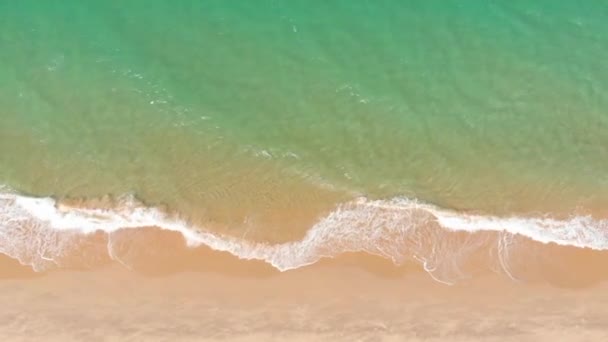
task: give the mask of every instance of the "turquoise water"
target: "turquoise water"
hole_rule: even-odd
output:
[[[240,236],[245,225],[265,239],[280,239],[282,229],[303,232],[336,205],[358,197],[383,200],[402,196],[451,210],[501,216],[525,215],[567,217],[577,214],[604,216],[608,195],[608,6],[604,2],[504,1],[28,1],[0,1],[0,184],[25,195],[88,199],[133,194],[146,205],[164,205],[183,216],[202,218]]]

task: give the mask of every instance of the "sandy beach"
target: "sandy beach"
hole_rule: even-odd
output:
[[[182,255],[179,262],[182,266],[158,263],[136,271],[113,264],[94,270],[60,270],[38,275],[8,258],[1,258],[0,301],[3,308],[0,323],[0,339],[7,341],[220,341],[586,341],[601,341],[608,338],[608,282],[600,280],[575,287],[565,287],[548,281],[516,282],[490,272],[450,287],[434,281],[418,267],[410,264],[399,268],[382,259],[359,254],[346,255],[305,268],[281,273],[260,262],[238,260],[229,254],[200,249],[190,256],[190,264]]]
[[[608,341],[608,36],[608,1],[353,1],[254,1],[164,0],[144,1],[20,0],[0,2],[0,327],[0,342],[141,341],[267,341],[464,342]]]

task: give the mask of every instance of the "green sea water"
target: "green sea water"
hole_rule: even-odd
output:
[[[608,7],[603,1],[283,1],[275,0],[245,1],[20,1],[0,1],[0,183],[23,193],[39,196],[98,198],[132,193],[146,203],[165,204],[185,215],[204,214],[229,225],[267,212],[286,211],[293,214],[260,221],[298,220],[298,213],[320,211],[357,196],[380,199],[403,196],[447,208],[493,214],[603,212],[608,199]]]

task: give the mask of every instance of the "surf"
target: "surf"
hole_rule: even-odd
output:
[[[39,272],[62,267],[61,259],[87,246],[86,237],[98,234],[104,234],[108,257],[126,265],[113,249],[118,245],[112,240],[123,232],[153,227],[179,233],[189,248],[204,246],[216,251],[227,252],[240,259],[264,261],[282,272],[314,264],[325,258],[333,258],[349,252],[363,252],[390,260],[397,265],[413,260],[419,263],[432,277],[441,282],[450,283],[463,276],[463,266],[472,255],[482,249],[495,256],[492,263],[512,278],[511,265],[512,259],[523,239],[540,243],[598,250],[608,250],[608,220],[582,216],[560,219],[548,217],[504,217],[458,212],[413,199],[400,197],[383,200],[375,200],[362,197],[337,205],[333,211],[319,219],[300,240],[273,244],[217,233],[206,227],[198,226],[174,213],[146,206],[131,195],[112,200],[109,205],[96,207],[84,205],[77,206],[48,197],[33,197],[6,190],[0,194],[0,252]]]

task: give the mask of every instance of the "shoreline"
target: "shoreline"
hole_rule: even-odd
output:
[[[557,266],[550,263],[554,253],[566,253],[566,259],[576,258],[583,269],[587,260],[608,259],[608,220],[579,217],[563,220],[542,217],[495,217],[455,211],[408,199],[374,200],[360,198],[341,204],[328,214],[320,217],[301,239],[289,240],[279,243],[251,238],[249,230],[241,231],[240,235],[224,234],[213,225],[208,227],[179,217],[176,213],[166,212],[161,208],[145,206],[132,197],[116,203],[109,199],[101,199],[105,206],[94,201],[89,204],[57,201],[50,198],[36,198],[7,193],[1,195],[0,216],[5,222],[0,249],[3,253],[32,266],[37,271],[56,268],[90,269],[116,262],[135,269],[153,259],[162,264],[162,257],[177,255],[189,258],[206,249],[226,252],[242,260],[258,260],[281,271],[296,269],[314,264],[325,258],[334,258],[346,253],[359,252],[383,257],[399,265],[414,261],[422,265],[437,281],[450,283],[462,277],[467,278],[468,268],[476,271],[490,269],[517,279],[522,269],[526,275],[529,261],[535,260],[534,266]],[[576,265],[573,261],[565,260],[569,264]]]
[[[378,251],[401,249],[393,252],[403,254],[403,259],[391,260],[392,254],[378,254],[368,251],[343,251],[333,255],[319,255],[312,263],[282,271],[266,260],[240,257],[229,251],[219,251],[207,246],[189,246],[180,233],[156,228],[143,228],[118,231],[110,235],[100,232],[79,236],[67,241],[73,245],[56,259],[47,259],[47,269],[37,270],[26,263],[29,259],[20,261],[5,254],[0,254],[0,279],[11,278],[38,278],[50,274],[72,271],[96,272],[109,267],[119,267],[127,271],[145,276],[160,277],[189,272],[215,273],[241,277],[273,277],[331,265],[337,267],[347,266],[383,276],[394,277],[412,273],[418,273],[444,286],[466,284],[472,280],[492,274],[506,283],[543,283],[559,288],[587,288],[608,280],[608,270],[604,267],[608,262],[608,250],[597,250],[549,243],[545,244],[518,236],[511,246],[502,244],[500,236],[488,235],[476,235],[464,232],[436,236],[419,249],[409,250],[406,245],[390,244],[377,246]],[[420,255],[427,255],[435,259],[421,259]],[[425,236],[421,236],[419,241],[427,241]],[[433,237],[432,232],[423,232]]]
[[[182,231],[147,227],[104,231],[81,228],[91,234],[77,234],[58,246],[70,246],[54,259],[47,254],[30,254],[28,258],[43,257],[55,268],[39,273],[6,256],[0,255],[0,301],[6,308],[0,324],[0,339],[27,341],[45,339],[51,341],[107,340],[113,341],[168,340],[201,341],[403,341],[583,341],[608,339],[608,251],[539,242],[516,234],[506,241],[500,231],[452,231],[434,224],[419,226],[413,240],[396,232],[379,230],[382,241],[372,251],[354,252],[346,248],[335,256],[322,258],[309,265],[281,272],[266,260],[244,260],[227,251],[218,251],[206,246],[189,247]],[[103,211],[81,216],[68,216],[79,209],[59,204],[48,206],[58,222],[84,222],[94,228],[105,224]],[[402,216],[403,207],[371,202],[363,206],[382,222],[403,223],[400,218],[393,222],[395,212]],[[434,271],[438,269],[456,280],[452,286],[442,284]],[[48,242],[60,242],[63,225],[59,224]],[[359,223],[359,211],[353,210],[354,216],[346,216],[346,223]],[[398,266],[389,259],[396,253],[405,257]],[[421,260],[414,254],[421,251],[436,259]],[[433,272],[427,272],[430,260],[436,263]],[[298,252],[298,248],[288,245],[287,251]],[[420,250],[407,249],[419,242]],[[394,242],[414,241],[413,245]]]
[[[108,243],[107,237],[102,234],[95,234],[72,255],[63,259],[54,267],[44,271],[35,271],[31,266],[22,264],[16,259],[0,253],[0,279],[34,279],[43,278],[66,272],[99,272],[109,268],[119,269],[143,277],[168,277],[185,273],[219,274],[231,277],[246,278],[271,278],[328,268],[347,268],[369,273],[382,278],[393,279],[413,274],[427,279],[431,282],[446,287],[464,286],[481,278],[491,276],[506,284],[543,284],[551,287],[567,289],[581,289],[590,288],[608,281],[608,269],[602,266],[608,264],[608,252],[553,244],[543,244],[533,241],[520,241],[509,262],[508,269],[495,258],[493,249],[483,248],[476,251],[460,264],[450,265],[452,273],[460,277],[451,282],[442,282],[416,258],[407,259],[398,264],[387,258],[361,251],[344,252],[334,256],[322,257],[316,262],[293,269],[281,271],[265,261],[253,259],[244,259],[225,251],[218,251],[206,246],[189,247],[178,233],[155,229],[146,229],[124,236],[125,241],[116,250],[122,254],[108,255],[105,248]],[[92,259],[83,261],[86,256]]]

